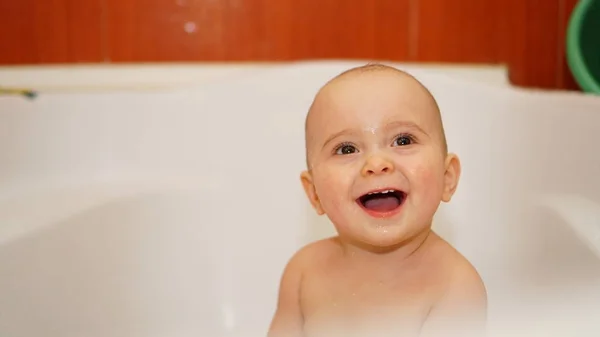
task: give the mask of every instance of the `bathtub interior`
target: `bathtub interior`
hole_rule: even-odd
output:
[[[200,83],[172,86],[150,92],[106,88],[92,92],[50,91],[32,102],[15,97],[0,99],[0,151],[0,225],[0,333],[13,336],[163,336],[263,334],[274,310],[279,277],[288,258],[303,244],[335,233],[327,218],[316,216],[306,201],[298,178],[304,164],[303,119],[314,93],[328,78],[359,62],[311,62],[262,68]],[[595,153],[595,137],[600,127],[600,103],[596,98],[572,94],[523,91],[475,81],[420,67],[398,65],[411,71],[433,91],[441,106],[450,149],[460,155],[463,168],[460,186],[452,202],[441,206],[433,226],[473,262],[486,282],[490,300],[490,331],[509,334],[547,335],[567,323],[565,329],[579,329],[579,336],[596,335],[589,325],[600,312],[600,256],[594,230],[599,230],[600,159]]]
[[[248,244],[248,240],[256,240],[255,229],[247,225],[246,217],[255,218],[258,212],[245,206],[238,207],[235,214],[223,213],[223,204],[230,203],[230,195],[219,193],[220,189],[234,190],[223,184],[219,189],[154,190],[123,197],[114,197],[102,203],[47,224],[33,235],[23,236],[0,247],[0,258],[3,313],[0,325],[3,335],[36,336],[43,332],[46,336],[219,336],[261,333],[269,305],[274,302],[279,272],[274,266],[281,267],[295,242],[286,238],[293,236],[288,228],[269,228],[270,234],[284,240],[261,240],[259,245]],[[231,224],[242,224],[241,229]]]

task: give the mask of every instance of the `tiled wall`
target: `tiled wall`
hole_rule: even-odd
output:
[[[130,62],[288,60],[326,58],[359,58],[417,62],[483,63],[509,64],[511,81],[517,85],[550,88],[576,88],[564,61],[564,39],[567,20],[576,0],[228,0],[0,0],[0,64],[21,64],[95,62]]]

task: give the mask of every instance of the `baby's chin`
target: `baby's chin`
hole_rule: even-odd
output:
[[[386,253],[394,251],[404,246],[411,241],[417,238],[419,233],[426,231],[427,229],[408,228],[399,224],[397,225],[391,225],[383,226],[379,225],[367,226],[360,229],[360,231],[353,232],[347,231],[343,235],[349,243],[363,250],[375,253]]]

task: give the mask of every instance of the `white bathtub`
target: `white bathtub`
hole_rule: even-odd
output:
[[[184,82],[172,76],[153,86],[137,68],[117,68],[120,79],[111,84],[111,77],[94,70],[52,69],[0,70],[0,85],[37,83],[47,90],[36,100],[0,97],[0,335],[13,337],[251,336],[263,336],[274,311],[280,275],[289,257],[303,244],[334,233],[326,218],[316,218],[305,199],[298,176],[304,165],[303,117],[314,94],[328,78],[360,62],[317,62],[238,69],[224,68],[201,80],[189,74],[207,74],[195,67],[161,70],[161,75],[188,74]],[[442,108],[450,148],[462,157],[463,175],[455,199],[441,207],[434,227],[472,261],[486,281],[490,301],[490,331],[492,335],[548,336],[551,331],[561,336],[597,336],[600,306],[600,158],[596,145],[600,131],[600,99],[581,95],[523,91],[457,73],[416,66],[400,66],[412,71],[434,92]],[[99,73],[101,85],[89,86]]]

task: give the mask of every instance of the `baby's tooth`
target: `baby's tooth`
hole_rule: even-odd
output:
[[[367,193],[367,195],[382,194],[391,193],[395,191],[393,190],[384,190],[386,191],[376,192],[371,192]]]

